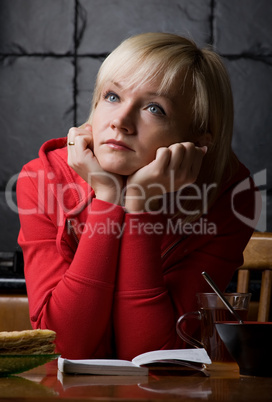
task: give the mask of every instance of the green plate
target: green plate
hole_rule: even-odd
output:
[[[54,360],[60,356],[59,354],[44,354],[38,355],[0,355],[0,376],[6,376],[23,372],[44,364],[53,360]]]

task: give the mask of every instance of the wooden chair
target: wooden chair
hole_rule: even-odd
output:
[[[28,300],[27,296],[23,295],[0,295],[0,331],[18,331],[27,329],[31,329],[28,307]]]
[[[237,284],[237,292],[241,292],[243,293],[248,292],[250,279],[250,273],[253,271],[262,271],[261,282],[260,297],[258,305],[257,321],[262,322],[268,321],[271,302],[272,276],[272,233],[262,233],[254,232],[244,252],[244,264],[238,269]]]

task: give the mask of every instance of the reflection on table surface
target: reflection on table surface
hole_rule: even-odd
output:
[[[18,375],[0,379],[0,401],[14,398],[18,401],[47,401],[53,399],[66,398],[71,401],[82,400],[86,401],[90,400],[95,401],[111,400],[116,401],[120,400],[127,401],[157,401],[161,400],[174,401],[178,400],[197,401],[203,400],[214,401],[272,401],[272,378],[252,377],[240,376],[238,366],[234,363],[213,364],[209,368],[210,377],[206,377],[201,373],[185,375],[180,372],[165,373],[158,371],[151,372],[150,376],[101,376],[79,375],[64,375],[57,371],[57,365],[55,361]]]

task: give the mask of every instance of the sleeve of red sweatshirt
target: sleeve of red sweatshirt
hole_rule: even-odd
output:
[[[18,180],[17,187],[18,208],[25,213],[20,213],[21,228],[18,241],[22,248],[24,254],[25,272],[31,319],[34,328],[49,328],[57,332],[57,350],[65,356],[72,358],[83,358],[101,355],[105,358],[107,342],[106,338],[109,330],[120,242],[120,238],[107,233],[103,234],[96,233],[90,238],[86,230],[82,235],[77,250],[71,263],[67,262],[58,251],[56,245],[57,230],[48,214],[35,211],[37,207],[37,191],[36,183],[24,173],[24,180]],[[88,215],[87,227],[104,221],[109,218],[121,227],[124,219],[124,209],[116,205],[109,213],[107,203],[97,200],[93,200],[91,211]],[[68,248],[68,244],[62,244],[64,248]],[[108,211],[104,215],[103,207]],[[99,214],[95,213],[99,210]]]
[[[145,213],[146,214],[126,214],[125,223],[120,252],[120,258],[115,297],[114,310],[115,338],[118,357],[125,359],[131,359],[140,353],[151,350],[173,348],[178,340],[175,328],[175,320],[174,307],[171,301],[169,292],[164,282],[161,259],[161,240],[163,236],[165,223],[162,216]]]

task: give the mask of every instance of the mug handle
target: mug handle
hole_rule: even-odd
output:
[[[180,317],[179,318],[176,324],[176,330],[181,339],[182,339],[189,344],[197,348],[203,348],[204,346],[202,343],[186,333],[182,328],[183,324],[186,320],[191,318],[195,319],[200,320],[202,319],[202,315],[200,311],[196,311],[192,312],[186,313]]]

